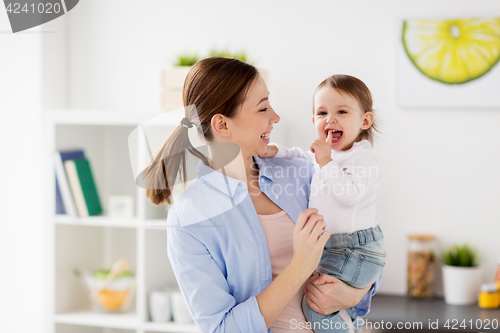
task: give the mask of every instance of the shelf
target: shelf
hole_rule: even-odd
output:
[[[162,114],[160,111],[139,112],[107,110],[81,110],[59,111],[54,110],[45,112],[45,118],[56,124],[79,125],[137,125]]]
[[[177,126],[181,118],[177,112],[167,112],[160,110],[148,110],[150,111],[139,110],[135,111],[131,110],[73,110],[67,111],[49,110],[44,113],[47,120],[57,125],[92,125],[115,126],[128,126],[141,124],[161,115],[165,115],[160,124],[170,126]]]
[[[61,324],[67,324],[85,326],[102,327],[111,328],[136,330],[141,326],[146,331],[157,332],[197,333],[200,332],[195,324],[177,324],[173,322],[158,323],[154,322],[148,322],[141,325],[135,313],[113,314],[104,314],[86,311],[72,313],[58,314],[55,315],[55,322]]]
[[[158,332],[163,332],[194,333],[198,333],[200,332],[195,324],[178,324],[171,322],[162,323],[150,322],[146,322],[143,327],[145,331]]]
[[[61,314],[55,314],[55,323],[78,325],[123,329],[137,329],[139,322],[136,313],[112,314],[104,314],[87,311],[78,312]]]
[[[166,219],[158,219],[154,220],[147,220],[147,221],[144,225],[146,229],[153,230],[166,230],[167,228],[167,226]]]
[[[73,217],[65,215],[57,215],[53,218],[56,224],[64,225],[87,226],[113,227],[122,228],[136,228],[140,225],[143,220],[135,218],[128,219],[118,218],[112,218],[104,216],[84,217]]]
[[[199,332],[195,324],[157,323],[148,321],[148,295],[150,291],[177,284],[166,251],[167,230],[166,219],[168,206],[154,206],[146,197],[145,189],[137,186],[133,177],[135,168],[143,168],[149,161],[148,150],[143,141],[138,141],[136,147],[129,147],[130,138],[142,138],[147,132],[151,148],[164,141],[165,133],[178,125],[184,114],[154,110],[44,110],[47,148],[45,154],[48,206],[55,207],[53,151],[80,148],[84,150],[87,157],[92,163],[92,170],[104,213],[97,216],[84,217],[54,214],[54,209],[47,209],[45,219],[50,227],[50,246],[47,275],[48,289],[47,316],[51,317],[47,333],[64,333],[101,332],[100,328],[106,328],[106,332],[148,333],[159,332]],[[130,268],[136,274],[136,290],[131,313],[121,314],[104,314],[92,312],[88,307],[88,296],[81,286],[82,282],[75,275],[72,269],[91,270],[110,267],[119,257],[130,260]],[[129,218],[117,218],[109,216],[109,198],[115,195],[125,195],[133,198],[133,215]]]
[[[54,222],[59,225],[87,226],[98,227],[134,228],[137,228],[142,226],[148,229],[153,229],[166,230],[166,219],[146,219],[132,218],[128,219],[120,218],[113,218],[104,216],[82,217],[73,217],[66,215],[54,215]]]

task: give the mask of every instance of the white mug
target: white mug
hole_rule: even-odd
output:
[[[193,320],[183,296],[180,291],[172,291],[170,295],[171,297],[171,305],[173,318],[174,322],[179,323],[192,323]]]
[[[152,291],[150,294],[150,303],[149,301],[150,309],[150,317],[153,322],[167,322],[171,320],[170,295],[168,291],[163,291],[157,290],[159,291]]]

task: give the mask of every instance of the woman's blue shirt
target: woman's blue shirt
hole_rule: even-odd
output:
[[[261,313],[255,296],[261,293],[272,281],[271,263],[266,237],[245,183],[217,172],[201,163],[198,172],[198,177],[174,204],[169,208],[167,220],[167,242],[168,256],[180,288],[187,302],[191,313],[202,332],[245,332],[249,333],[268,332],[264,319]],[[255,157],[259,170],[259,183],[261,191],[288,214],[295,223],[301,211],[307,209],[311,179],[315,169],[310,162],[300,159],[262,159]],[[370,304],[371,296],[378,288],[379,280],[358,305],[356,309],[359,315],[367,314]]]

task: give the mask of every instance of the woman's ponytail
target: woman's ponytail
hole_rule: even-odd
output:
[[[180,125],[175,128],[144,171],[143,176],[146,186],[146,195],[154,205],[159,205],[163,203],[172,204],[172,199],[171,192],[177,178],[179,176],[182,183],[187,182],[187,170],[186,155],[188,151],[207,165],[209,162],[205,155],[196,149],[192,145],[189,139],[188,130],[195,124],[183,117]]]

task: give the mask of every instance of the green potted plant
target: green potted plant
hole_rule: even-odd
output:
[[[163,75],[163,108],[168,111],[184,107],[183,106],[182,97],[182,90],[184,82],[192,66],[201,59],[196,53],[183,53],[178,55],[174,66],[164,70]]]
[[[248,61],[246,52],[244,51],[243,51],[232,53],[226,50],[222,50],[212,49],[209,53],[209,57],[220,57],[231,58],[246,62],[250,64],[255,66],[256,65],[252,62]],[[267,71],[261,68],[259,68],[259,73],[262,78],[268,83],[268,76]]]
[[[163,75],[163,93],[162,102],[164,110],[169,111],[179,109],[183,107],[182,94],[182,89],[186,78],[193,65],[205,57],[200,57],[194,53],[183,53],[178,55],[174,66],[164,70]],[[232,53],[226,50],[222,50],[212,49],[209,53],[208,57],[222,57],[231,58],[250,63],[247,60],[247,55],[244,51]],[[267,83],[267,73],[265,70],[259,69],[259,73]]]
[[[446,303],[456,305],[466,305],[476,303],[481,282],[481,270],[479,266],[479,257],[477,249],[468,244],[456,244],[446,248],[440,252],[443,263],[443,279],[445,298]]]
[[[200,60],[200,59],[197,54],[191,54],[185,53],[187,54],[179,54],[175,65],[177,67],[190,67]]]
[[[247,62],[247,57],[245,52],[230,53],[230,52],[223,50],[211,50],[209,54],[209,57],[220,57],[231,58],[239,60],[245,62]]]

